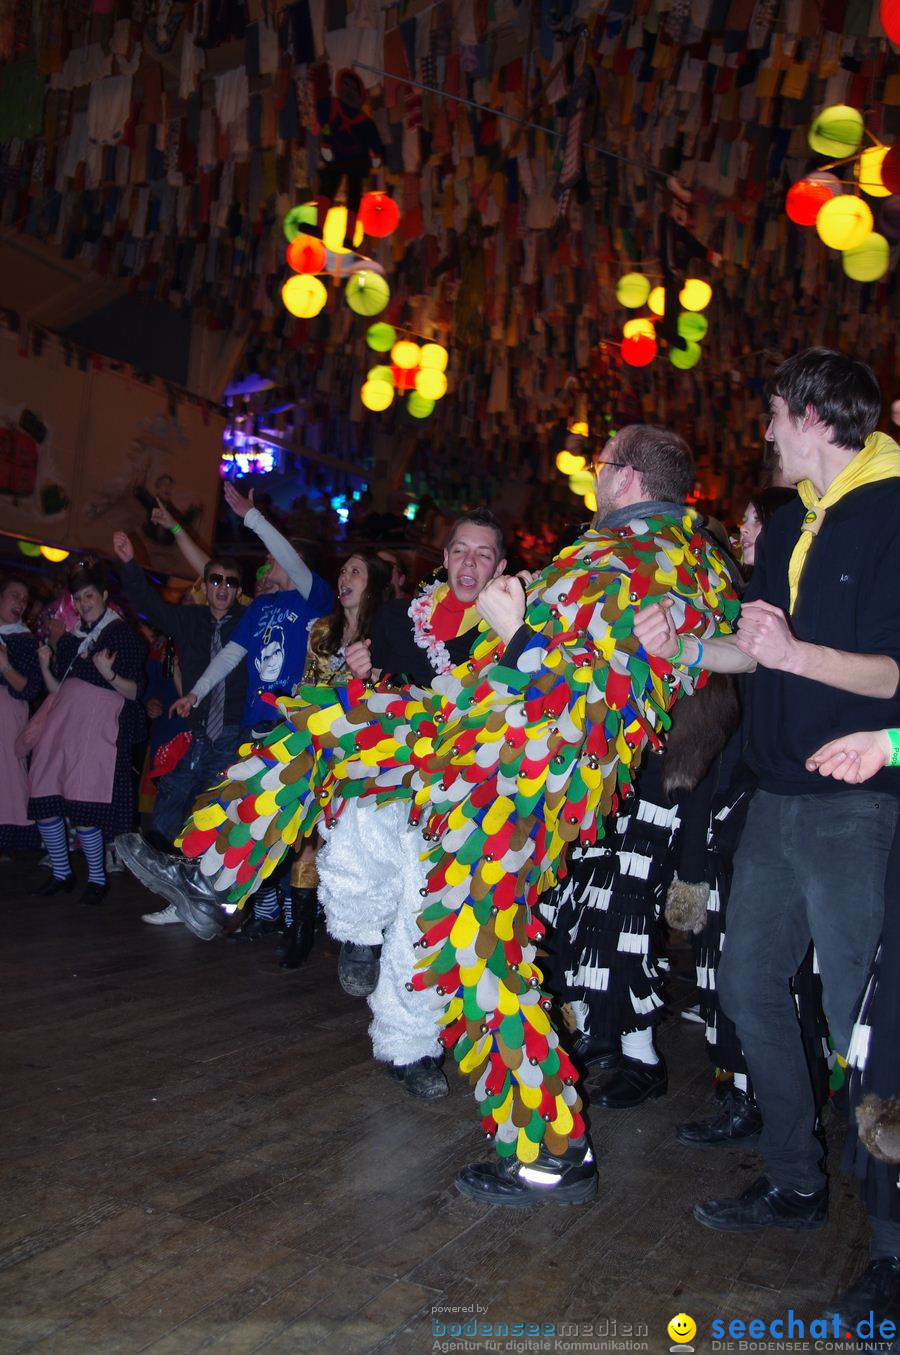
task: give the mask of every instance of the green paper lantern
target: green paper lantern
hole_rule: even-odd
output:
[[[367,373],[367,381],[385,382],[392,387],[394,386],[394,379],[391,367],[387,365],[375,365]]]
[[[41,548],[39,544],[31,541],[19,540],[18,545],[21,553],[25,556],[31,558],[35,558],[41,556]]]
[[[842,257],[843,270],[848,277],[859,282],[874,282],[883,277],[888,270],[890,262],[890,248],[888,240],[882,235],[872,231],[860,246],[843,252]]]
[[[422,396],[417,392],[413,390],[410,394],[407,400],[407,410],[411,416],[420,419],[428,418],[434,410],[435,402]]]
[[[569,487],[572,492],[580,497],[592,492],[595,486],[593,473],[587,470],[578,472],[569,476],[568,481]]]
[[[345,298],[349,307],[358,315],[371,316],[380,313],[387,305],[390,298],[390,288],[384,277],[374,271],[366,269],[352,275],[348,280],[345,289]]]
[[[678,336],[687,340],[698,342],[704,338],[708,330],[708,321],[702,313],[690,312],[681,312],[678,317],[676,327]]]
[[[863,135],[863,118],[859,110],[845,105],[834,105],[821,111],[810,127],[808,138],[811,148],[818,153],[835,159],[852,155],[860,146]]]
[[[616,298],[620,305],[630,309],[637,309],[646,304],[650,291],[650,281],[643,275],[636,272],[625,274],[618,282],[616,288]]]
[[[391,325],[384,322],[379,322],[370,326],[367,332],[367,345],[376,352],[390,352],[397,338],[396,329]]]
[[[284,218],[283,229],[286,239],[290,242],[304,229],[317,224],[318,208],[316,201],[301,204],[291,209]]]
[[[686,348],[672,347],[669,354],[670,362],[677,368],[681,370],[687,370],[695,366],[701,357],[701,349],[698,343],[688,340]]]

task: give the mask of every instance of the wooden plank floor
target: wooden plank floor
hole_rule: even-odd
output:
[[[775,1319],[791,1308],[807,1323],[865,1260],[866,1226],[851,1184],[835,1174],[829,1225],[817,1234],[717,1235],[694,1224],[689,1207],[698,1198],[737,1193],[760,1169],[752,1150],[685,1150],[672,1139],[672,1124],[705,1113],[711,1081],[699,1027],[673,1016],[661,1032],[671,1078],[669,1096],[630,1112],[592,1114],[602,1193],[593,1207],[508,1211],[467,1203],[452,1188],[455,1170],[485,1153],[469,1087],[451,1070],[451,1096],[430,1106],[413,1100],[370,1059],[366,1005],[343,994],[336,979],[336,949],[321,932],[313,962],[293,973],[278,969],[274,944],[199,943],[182,927],[153,928],[139,921],[153,901],[129,876],[117,876],[103,909],[27,897],[37,869],[33,855],[2,867],[3,944],[0,960],[3,1137],[0,1146],[0,1351],[62,1355],[165,1355],[389,1351],[417,1355],[439,1348],[451,1323],[541,1323],[545,1344],[517,1348],[603,1350],[630,1340],[625,1324],[647,1324],[646,1349],[668,1350],[667,1321],[683,1309],[699,1324],[694,1349],[710,1350],[713,1317]],[[467,1348],[515,1350],[514,1339],[481,1326]],[[828,1114],[833,1162],[840,1139],[839,1117]],[[672,995],[683,1003],[689,988],[676,975]]]

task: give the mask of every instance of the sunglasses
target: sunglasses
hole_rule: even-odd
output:
[[[212,572],[207,577],[207,583],[214,586],[218,586],[224,583],[227,587],[236,589],[241,586],[241,581],[238,577],[232,576],[226,576],[217,572]]]

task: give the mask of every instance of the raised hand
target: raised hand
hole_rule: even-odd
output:
[[[159,526],[165,529],[170,530],[177,525],[175,518],[159,497],[156,497],[156,501],[157,507],[151,511],[151,522],[155,525]]]
[[[373,667],[370,652],[370,640],[356,641],[345,648],[345,662],[353,676],[365,681],[370,676]]]
[[[116,656],[114,651],[107,649],[99,650],[92,655],[92,660],[96,669],[108,681],[112,681],[114,673]]]
[[[223,494],[227,504],[237,516],[243,519],[254,505],[252,488],[248,497],[241,495],[232,482],[227,480],[223,484]]]
[[[476,610],[506,644],[523,623],[526,605],[524,589],[519,577],[503,575],[488,582],[476,598]]]
[[[127,534],[122,531],[116,531],[113,535],[113,549],[116,556],[122,563],[126,563],[131,562],[134,558],[134,552],[132,544]]]

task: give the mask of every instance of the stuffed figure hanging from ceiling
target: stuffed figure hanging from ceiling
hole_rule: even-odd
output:
[[[342,180],[346,183],[347,219],[344,246],[353,249],[353,237],[364,183],[372,168],[380,165],[384,155],[384,147],[374,121],[363,111],[364,87],[360,78],[349,67],[338,71],[335,81],[335,96],[317,100],[316,112],[320,127],[322,163],[319,168],[317,200],[318,208],[316,234],[321,238],[326,218]]]
[[[665,299],[665,309],[661,322],[657,327],[657,335],[666,339],[671,347],[686,348],[686,340],[677,333],[677,320],[680,308],[679,295],[693,260],[704,260],[717,268],[722,264],[722,256],[697,239],[690,229],[690,211],[693,200],[692,191],[675,175],[669,175],[664,183],[668,197],[667,209],[660,219],[659,242],[659,255],[662,268]]]

